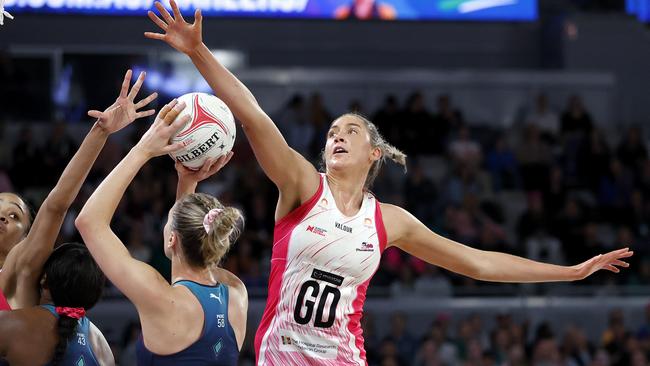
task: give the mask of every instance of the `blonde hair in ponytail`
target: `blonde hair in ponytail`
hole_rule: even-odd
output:
[[[407,155],[397,148],[387,142],[378,130],[375,124],[359,113],[351,112],[343,115],[338,118],[349,117],[353,117],[363,122],[368,131],[371,146],[374,148],[379,148],[381,152],[381,157],[372,164],[369,171],[364,184],[364,188],[369,189],[372,185],[385,161],[389,159],[403,167],[405,174],[407,170],[406,163]],[[324,155],[323,155],[323,166],[325,162]]]
[[[171,230],[178,234],[186,258],[190,264],[196,267],[203,267],[217,265],[228,251],[232,243],[236,240],[240,233],[240,221],[243,227],[243,214],[237,208],[224,206],[213,196],[202,193],[194,193],[184,197],[176,203],[172,217]],[[204,221],[208,213],[214,209],[218,209],[218,213],[210,223],[208,228],[204,227]]]

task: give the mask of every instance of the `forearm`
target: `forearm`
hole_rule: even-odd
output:
[[[50,210],[64,214],[70,206],[76,197],[90,170],[103,147],[108,137],[108,133],[95,123],[84,139],[80,147],[66,167],[56,185],[49,194],[43,203],[41,209]]]
[[[197,185],[197,182],[191,180],[179,178],[177,187],[176,198],[177,201],[181,199],[183,197],[190,194],[195,193]]]
[[[504,253],[488,251],[479,251],[474,260],[477,264],[478,270],[476,279],[485,281],[502,282],[513,282],[522,283],[572,281],[580,279],[578,269],[574,267],[563,266],[538,262],[524,258]]]
[[[195,51],[188,55],[198,70],[214,91],[228,106],[232,111],[235,116],[245,127],[250,121],[254,120],[256,114],[260,114],[261,110],[258,103],[253,95],[247,87],[222,65],[218,61],[203,42]]]

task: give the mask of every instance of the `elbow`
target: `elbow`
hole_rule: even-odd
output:
[[[86,236],[86,233],[90,231],[92,225],[92,221],[90,217],[82,211],[77,217],[75,220],[75,226],[79,232],[82,236]]]
[[[482,281],[490,281],[492,278],[489,261],[485,258],[480,257],[475,259],[476,260],[469,261],[466,271],[465,275],[475,280]]]
[[[64,202],[64,200],[58,199],[56,197],[52,197],[57,195],[53,190],[44,201],[41,207],[41,210],[45,210],[51,214],[55,215],[64,216],[67,212],[70,206],[71,206],[71,202]]]

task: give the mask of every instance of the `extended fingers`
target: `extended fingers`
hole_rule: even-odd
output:
[[[129,86],[132,75],[132,70],[128,69],[123,80],[122,87],[121,85],[120,97],[123,98],[127,97]]]
[[[174,15],[175,19],[184,21],[184,19],[175,1],[174,0],[170,0],[170,4],[172,8]]]
[[[146,75],[146,71],[141,71],[138,77],[138,78],[128,94],[128,100],[129,98],[132,102],[133,101],[135,97],[139,92],[144,81]]]
[[[619,273],[620,271],[620,269],[616,267],[615,266],[610,264],[603,267],[603,269],[616,273]]]
[[[161,19],[152,11],[151,10],[147,12],[149,18],[157,25],[162,29],[165,30],[167,29],[168,25]]]
[[[163,107],[160,111],[157,118],[162,121],[163,120],[164,120],[166,116],[178,102],[178,100],[177,99],[173,99],[171,102],[163,106]]]
[[[173,107],[163,118],[164,121],[166,125],[171,125],[175,124],[180,121],[175,121],[178,116],[183,109],[184,109],[186,105],[185,102],[177,102]],[[184,122],[185,124],[188,120],[189,122],[190,117],[186,115],[185,117],[178,120],[184,120],[183,124]],[[182,124],[179,126],[182,127]]]
[[[136,110],[143,107],[147,105],[151,102],[157,98],[158,94],[155,92],[145,98],[141,100],[137,103],[135,104],[135,108]]]
[[[162,4],[161,2],[157,1],[155,3],[155,7],[156,7],[167,24],[173,23],[175,21],[167,10]]]
[[[87,112],[88,116],[99,119],[103,116],[103,112],[96,110],[90,110]]]

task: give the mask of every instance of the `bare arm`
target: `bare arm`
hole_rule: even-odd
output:
[[[133,102],[144,80],[145,75],[141,74],[129,94],[131,74],[130,69],[125,76],[120,94],[115,103],[104,112],[90,111],[88,114],[98,119],[65,169],[56,185],[46,198],[36,216],[33,225],[25,239],[9,252],[6,263],[0,275],[0,285],[13,309],[36,305],[38,301],[38,283],[41,273],[42,267],[52,251],[54,244],[67,211],[76,197],[92,166],[110,134],[120,130],[138,118],[144,117],[154,114],[153,110],[137,112],[137,109],[142,108],[156,98],[155,93],[137,103]]]
[[[227,104],[241,124],[259,163],[266,174],[275,184],[288,201],[305,201],[318,189],[319,181],[316,168],[288,145],[275,124],[261,108],[252,94],[243,83],[222,65],[218,61],[202,41],[202,17],[199,9],[195,14],[195,21],[192,25],[185,22],[175,2],[171,0],[171,5],[174,12],[174,17],[157,1],[156,6],[163,19],[158,18],[153,12],[149,11],[149,16],[166,34],[146,32],[144,36],[165,41],[173,47],[189,56],[194,64],[216,94]]]
[[[102,332],[90,321],[90,327],[89,331],[90,335],[90,343],[94,354],[99,362],[100,366],[114,366],[115,364],[114,355],[113,355],[109,344],[105,338]]]
[[[190,117],[180,118],[171,124],[184,106],[173,101],[162,109],[155,121],[139,142],[105,179],[87,201],[75,222],[77,228],[81,234],[91,254],[107,277],[132,301],[139,311],[143,310],[164,311],[169,304],[161,299],[171,294],[171,287],[157,271],[147,264],[132,258],[125,246],[110,228],[110,222],[127,187],[144,164],[153,157],[165,154],[178,149],[180,145],[168,145],[170,138]]]
[[[626,248],[600,255],[580,264],[572,266],[562,266],[538,262],[516,256],[498,252],[480,250],[472,248],[435,234],[408,212],[396,206],[382,204],[382,213],[385,219],[389,243],[429,263],[478,280],[498,282],[538,282],[571,281],[583,279],[597,271],[603,269],[618,273],[619,269],[615,266],[628,267],[628,264],[620,259],[632,256],[634,254]]]

